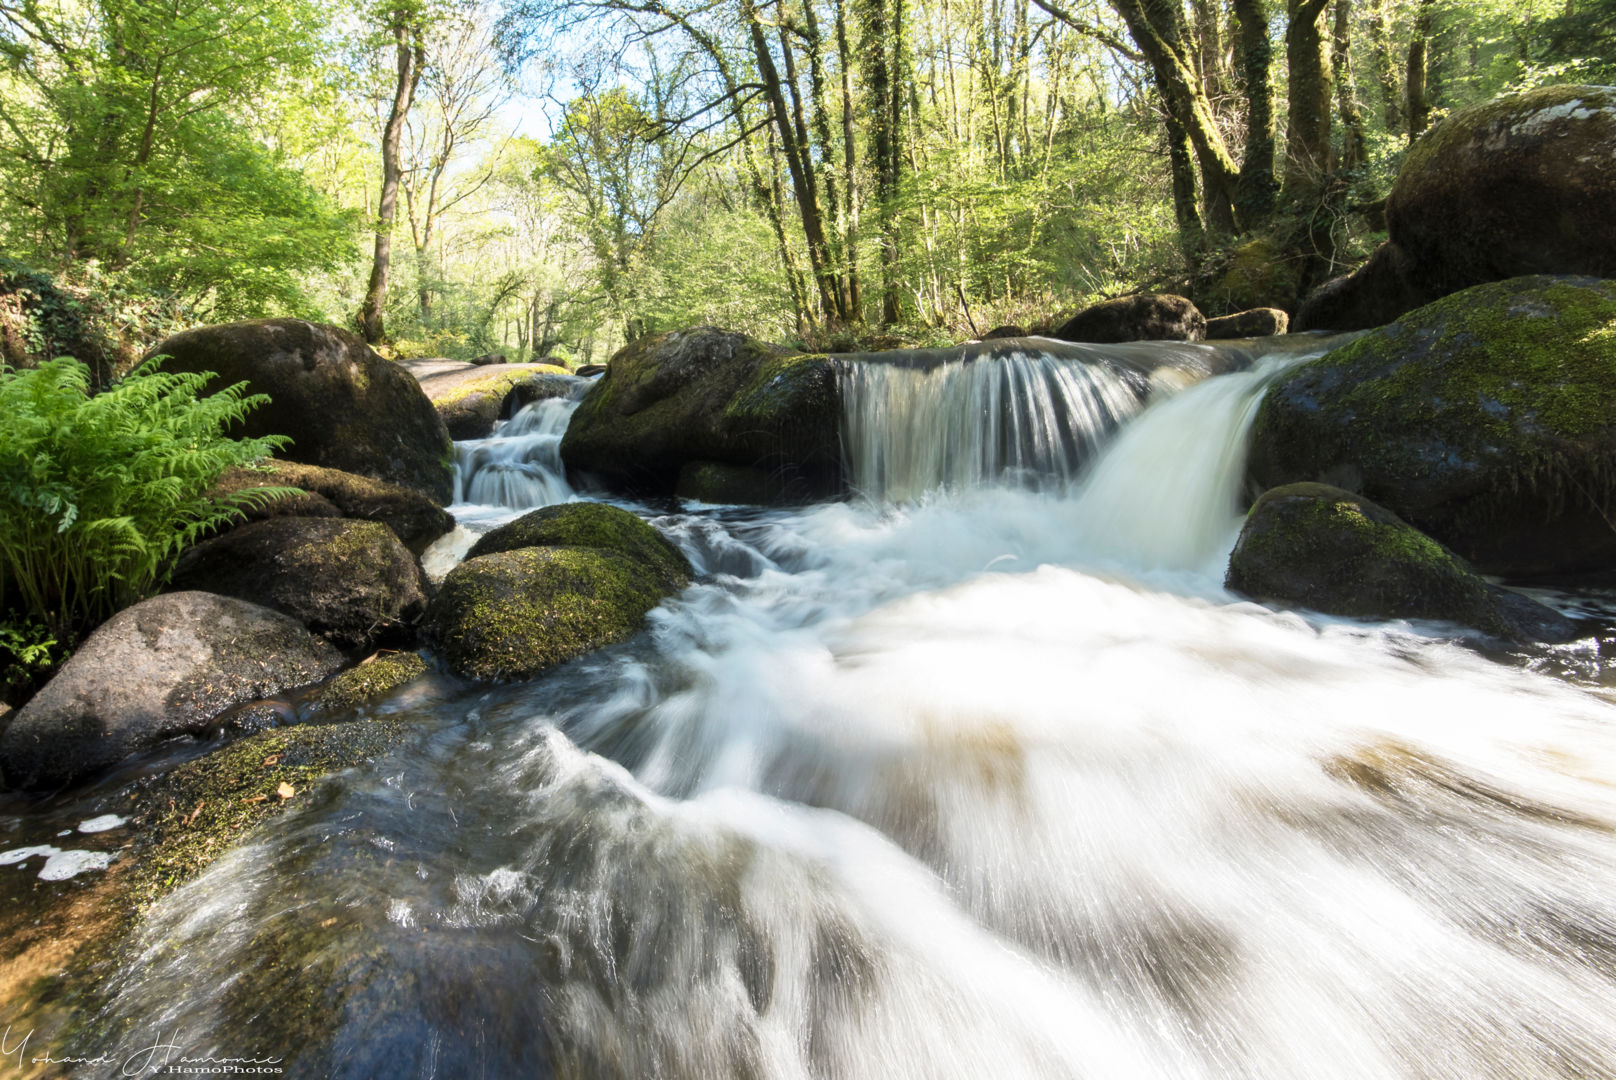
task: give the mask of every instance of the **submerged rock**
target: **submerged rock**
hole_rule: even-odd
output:
[[[688,584],[693,572],[687,558],[655,528],[629,511],[601,503],[573,502],[540,508],[484,534],[469,551],[468,559],[522,548],[566,546],[595,548],[610,551],[639,561],[655,572],[664,587],[672,591]]]
[[[1538,273],[1616,276],[1616,88],[1572,85],[1545,87],[1499,98],[1458,111],[1432,128],[1411,147],[1386,203],[1388,241],[1370,262],[1348,277],[1327,283],[1299,311],[1296,328],[1348,330],[1379,326],[1420,305],[1477,284]]]
[[[1489,583],[1470,571],[1453,553],[1368,499],[1325,484],[1297,483],[1270,490],[1260,498],[1249,513],[1229,563],[1226,587],[1255,599],[1333,614],[1364,618],[1438,620],[1473,627],[1493,635],[1519,641],[1566,641],[1577,637],[1576,624],[1526,596]]]
[[[304,700],[304,707],[312,715],[348,711],[381,698],[425,675],[427,668],[425,660],[416,652],[398,652],[387,654],[377,653],[359,664],[338,674],[319,687]]]
[[[270,461],[265,470],[233,469],[223,476],[214,490],[221,495],[256,486],[298,487],[306,494],[279,499],[245,511],[247,522],[277,517],[340,517],[378,521],[387,526],[416,555],[455,526],[453,517],[418,490],[339,470],[292,462]]]
[[[180,559],[172,579],[175,588],[207,590],[261,604],[291,616],[344,648],[365,648],[387,640],[409,639],[427,601],[427,582],[416,559],[387,527],[379,523],[344,519],[286,517],[250,524],[189,549]]]
[[[1147,340],[1202,341],[1205,336],[1207,323],[1205,317],[1191,301],[1181,296],[1161,293],[1126,296],[1106,301],[1088,308],[1069,319],[1050,334],[1060,340],[1081,343],[1109,344]]]
[[[443,506],[452,498],[452,448],[447,430],[415,379],[371,350],[359,337],[342,329],[284,317],[197,328],[167,338],[148,354],[168,356],[167,371],[216,371],[215,389],[245,381],[251,392],[269,394],[271,402],[247,416],[241,435],[285,434],[295,442],[279,453],[289,460],[351,472],[421,490]]]
[[[1258,412],[1251,437],[1249,476],[1261,489],[1299,481],[1323,481],[1361,492],[1459,553],[1484,572],[1510,576],[1574,573],[1616,567],[1616,407],[1616,282],[1584,278],[1533,276],[1474,287],[1431,304],[1283,376],[1270,389]]]
[[[1262,337],[1283,335],[1288,331],[1289,317],[1283,310],[1275,308],[1256,308],[1230,315],[1207,320],[1205,336],[1207,340],[1221,340]]]
[[[30,789],[57,787],[114,764],[133,751],[146,749],[174,736],[203,732],[229,707],[321,680],[341,665],[340,653],[287,616],[250,603],[205,592],[172,592],[134,605],[104,623],[15,718],[0,738],[0,771],[9,785]]]
[[[499,419],[510,414],[516,405],[554,396],[565,396],[570,390],[572,381],[565,368],[542,363],[500,364],[490,366],[461,365],[448,370],[424,370],[418,377],[423,390],[431,401],[453,439],[460,440],[484,438],[490,435]]]
[[[561,444],[561,454],[570,472],[594,478],[613,489],[641,495],[672,495],[685,464],[697,460],[760,469],[769,477],[772,501],[799,501],[835,494],[842,488],[837,382],[833,362],[824,356],[805,355],[711,326],[650,336],[627,346],[613,357],[607,371],[582,400]]]

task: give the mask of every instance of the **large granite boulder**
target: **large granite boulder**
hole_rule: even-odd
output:
[[[1496,636],[1519,641],[1566,641],[1577,637],[1577,626],[1556,612],[1519,593],[1488,583],[1474,573],[1453,553],[1368,499],[1327,485],[1299,483],[1268,490],[1251,509],[1230,560],[1226,585],[1232,590],[1262,601],[1361,618],[1438,620],[1473,627]]]
[[[1069,342],[1109,344],[1146,340],[1202,341],[1205,337],[1206,319],[1193,302],[1181,296],[1163,293],[1126,296],[1102,302],[1083,310],[1056,328],[1050,336]]]
[[[1260,489],[1301,481],[1322,481],[1360,492],[1452,549],[1486,573],[1525,577],[1616,568],[1616,392],[1616,281],[1571,277],[1532,276],[1477,286],[1437,301],[1285,375],[1270,387],[1252,427],[1249,476]]]
[[[602,503],[576,502],[538,508],[481,536],[468,552],[468,558],[531,547],[587,547],[612,551],[640,561],[653,570],[669,589],[678,589],[689,583],[693,570],[682,552],[655,528],[631,512]]]
[[[428,584],[416,558],[384,524],[347,519],[280,517],[246,525],[189,549],[180,558],[171,581],[175,589],[202,589],[260,604],[285,613],[345,649],[369,648],[381,642],[413,640],[415,624],[426,607]]]
[[[317,682],[341,666],[341,653],[288,616],[239,600],[204,592],[172,592],[137,604],[114,616],[90,635],[52,680],[13,719],[0,738],[0,771],[8,785],[28,789],[55,788],[117,763],[127,755],[176,736],[205,732],[222,712],[238,704]]]
[[[773,500],[800,501],[839,493],[842,485],[837,380],[834,362],[821,355],[806,355],[709,326],[645,337],[613,356],[606,372],[583,398],[561,443],[561,453],[571,475],[593,479],[619,491],[650,496],[673,494],[685,464],[694,461],[756,468],[768,476]]]
[[[1574,85],[1545,87],[1499,98],[1458,111],[1428,131],[1410,149],[1386,204],[1388,244],[1348,279],[1329,282],[1299,310],[1296,329],[1351,330],[1381,325],[1416,307],[1472,285],[1538,273],[1616,277],[1616,88]]]
[[[692,570],[684,556],[655,529],[627,511],[599,504],[576,503],[542,508],[485,535],[474,548],[469,559],[446,577],[427,615],[426,630],[451,670],[463,677],[481,680],[528,678],[599,647],[629,638],[642,627],[646,612],[689,583]]]
[[[214,490],[221,495],[259,486],[293,487],[303,492],[244,509],[244,520],[250,522],[276,517],[340,517],[378,521],[387,526],[414,554],[421,554],[433,541],[454,529],[454,518],[419,490],[342,471],[298,463],[272,460],[262,469],[233,469],[223,475]]]
[[[338,328],[287,317],[197,328],[169,337],[148,354],[167,356],[167,371],[216,371],[215,388],[246,382],[251,392],[267,394],[272,401],[248,415],[242,435],[284,434],[295,441],[280,454],[289,460],[355,473],[421,490],[444,506],[453,494],[452,448],[448,432],[416,380],[396,365],[378,356],[358,336]]]

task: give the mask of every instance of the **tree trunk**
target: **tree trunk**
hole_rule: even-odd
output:
[[[861,0],[860,9],[867,100],[866,115],[870,117],[870,158],[876,181],[876,205],[880,238],[882,271],[882,324],[891,325],[899,319],[895,207],[900,155],[899,130],[902,115],[900,96],[894,84],[894,65],[897,49],[889,57],[888,44],[897,37],[896,25],[889,25],[885,0]],[[895,24],[897,16],[899,0],[895,0]]]
[[[395,216],[400,175],[399,148],[405,119],[412,104],[425,62],[424,45],[420,29],[400,17],[392,28],[396,58],[397,76],[394,96],[382,140],[383,178],[378,207],[373,264],[365,299],[359,315],[360,330],[369,344],[382,342],[385,336],[384,315],[391,258],[391,232]]]
[[[1290,0],[1286,37],[1289,84],[1289,101],[1284,189],[1289,202],[1305,211],[1316,206],[1329,180],[1330,137],[1332,114],[1331,80],[1325,28],[1328,0]]]
[[[1435,0],[1420,0],[1408,53],[1406,88],[1408,131],[1410,142],[1426,130],[1429,120],[1429,104],[1427,100],[1427,63],[1428,43],[1431,27],[1431,12]]]
[[[1358,100],[1351,62],[1350,41],[1350,19],[1353,0],[1335,0],[1335,12],[1332,48],[1332,59],[1338,111],[1341,119],[1343,131],[1338,168],[1340,172],[1351,172],[1362,164],[1366,156],[1366,138],[1362,113]]]
[[[829,266],[826,236],[807,148],[797,138],[791,110],[786,101],[784,89],[753,0],[742,0],[742,10],[746,20],[760,79],[792,181],[822,309],[830,319],[839,318],[836,282]]]
[[[1272,79],[1272,51],[1267,0],[1232,0],[1234,13],[1239,25],[1242,71],[1247,109],[1246,144],[1237,184],[1237,211],[1247,231],[1258,227],[1273,214],[1277,187],[1275,176],[1276,145]]]
[[[1174,0],[1111,0],[1112,5],[1125,22],[1133,39],[1150,64],[1154,78],[1167,107],[1190,140],[1200,167],[1203,199],[1209,224],[1216,232],[1233,233],[1240,227],[1234,212],[1240,174],[1217,127],[1214,111],[1185,48],[1182,10]]]
[[[1386,6],[1389,0],[1369,0],[1366,23],[1369,33],[1375,80],[1380,89],[1383,101],[1383,119],[1388,132],[1404,131],[1404,88],[1397,77],[1391,52],[1390,36],[1387,25]]]

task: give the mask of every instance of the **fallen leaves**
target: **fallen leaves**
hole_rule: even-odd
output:
[[[297,794],[296,790],[290,783],[282,782],[276,787],[276,794],[283,800],[292,798]]]

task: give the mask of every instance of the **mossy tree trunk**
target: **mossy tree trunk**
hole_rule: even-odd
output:
[[[402,7],[393,10],[389,31],[393,39],[397,74],[394,93],[382,140],[383,178],[379,197],[372,268],[364,301],[358,319],[364,339],[371,345],[383,341],[385,336],[384,316],[391,260],[391,234],[396,213],[398,192],[401,178],[400,147],[404,125],[425,67],[424,34],[414,11]]]

